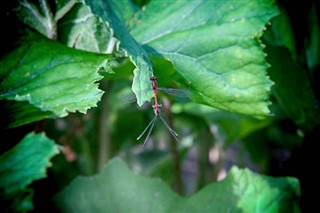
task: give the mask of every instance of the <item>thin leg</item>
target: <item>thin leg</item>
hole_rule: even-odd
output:
[[[157,119],[156,115],[155,118],[151,121],[153,121],[148,133],[142,146],[143,148],[145,146],[151,133],[153,128],[156,121],[155,119]]]
[[[163,116],[159,115],[157,116],[160,117],[161,120],[172,135],[175,139],[178,143],[179,141],[178,137],[177,139],[178,134],[172,129],[162,117]]]
[[[147,126],[142,133],[138,136],[137,140],[141,140],[140,139],[148,129],[151,124],[153,126],[155,121],[157,118],[157,116],[155,116]]]

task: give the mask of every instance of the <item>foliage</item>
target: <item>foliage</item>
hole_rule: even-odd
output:
[[[103,78],[97,73],[91,72],[90,67],[97,66],[97,70],[103,68],[98,66],[106,60],[106,56],[87,53],[74,50],[41,37],[32,34],[26,38],[18,48],[8,54],[0,62],[2,64],[0,72],[2,73],[3,80],[0,87],[2,93],[0,99],[20,101],[26,101],[34,107],[38,108],[39,113],[25,113],[23,104],[20,108],[15,109],[17,115],[12,126],[16,126],[43,119],[42,115],[46,112],[52,112],[51,117],[61,117],[65,116],[70,112],[78,111],[84,113],[90,107],[95,106],[97,101],[101,99],[102,93],[94,82]],[[41,57],[41,61],[36,59]],[[23,116],[18,115],[23,112]],[[79,93],[80,90],[84,92]]]
[[[100,174],[92,177],[80,177],[75,180],[56,197],[56,201],[60,207],[62,212],[77,212],[81,211],[86,212],[90,211],[99,212],[131,212],[132,210],[142,212],[211,212],[215,211],[220,212],[252,212],[256,211],[261,212],[293,212],[297,207],[294,199],[300,195],[299,184],[295,178],[272,178],[258,175],[246,169],[232,168],[226,179],[218,183],[211,184],[190,198],[184,198],[177,195],[166,185],[159,179],[152,179],[136,175],[130,171],[122,161],[114,158]],[[251,181],[256,184],[250,185]],[[265,193],[259,194],[262,190]]]
[[[0,208],[6,210],[25,211],[33,209],[32,199],[33,189],[26,187],[34,181],[46,177],[46,173],[45,171],[47,167],[52,166],[49,160],[59,152],[57,147],[52,140],[48,139],[44,134],[39,134],[29,133],[14,147],[0,157],[0,182],[1,196],[6,199],[10,206],[3,206]],[[14,200],[11,206],[9,200]]]
[[[305,19],[309,19],[308,34],[298,37],[295,22],[286,2],[272,0],[167,1],[68,0],[46,1],[20,0],[6,3],[1,10],[1,21],[18,27],[8,28],[1,52],[0,65],[1,137],[11,139],[12,143],[2,142],[0,162],[0,186],[5,208],[9,211],[23,211],[36,210],[44,213],[57,207],[63,212],[139,211],[168,212],[204,211],[211,212],[299,212],[300,181],[305,180],[300,172],[303,167],[294,168],[296,173],[281,169],[298,153],[306,154],[304,147],[313,143],[309,141],[319,128],[319,91],[317,71],[319,67],[319,35],[318,11],[313,2],[304,14]],[[176,143],[163,126],[157,125],[148,141],[147,148],[143,150],[135,139],[154,116],[151,107],[146,107],[154,96],[149,79],[157,75],[159,86],[170,87],[181,87],[187,91],[188,99],[167,97],[159,93],[163,117],[179,134],[180,143]],[[126,105],[118,98],[130,93],[130,83],[139,109],[131,105]],[[46,172],[50,160],[57,152],[57,143],[61,148],[62,154],[52,159],[53,166]],[[29,133],[31,129],[46,135]],[[227,172],[227,176],[220,182],[216,182]],[[306,201],[302,194],[302,208]]]

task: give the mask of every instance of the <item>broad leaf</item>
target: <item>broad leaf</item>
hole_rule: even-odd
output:
[[[99,90],[96,82],[102,78],[98,73],[109,56],[90,53],[76,50],[68,48],[56,42],[51,41],[36,35],[31,34],[24,40],[19,47],[0,60],[0,77],[3,79],[0,84],[0,99],[19,101],[26,101],[41,111],[45,112],[49,111],[57,117],[65,116],[70,112],[78,111],[84,113],[91,107],[95,106],[100,99],[103,92]],[[33,121],[31,118],[29,122]]]
[[[90,177],[80,177],[75,180],[58,195],[55,200],[62,212],[151,212],[291,212],[298,207],[294,199],[300,195],[298,180],[293,178],[274,178],[258,175],[246,169],[239,169],[235,167],[232,169],[226,179],[221,182],[211,184],[206,187],[197,194],[190,198],[184,198],[179,196],[160,180],[140,176],[132,173],[120,159],[116,159],[111,161],[101,174]]]
[[[32,190],[27,188],[29,184],[36,180],[46,177],[46,169],[52,164],[48,161],[59,152],[57,147],[52,140],[48,139],[44,134],[38,134],[30,133],[23,138],[19,144],[7,152],[0,156],[0,186],[2,199],[10,200],[11,199],[15,200],[14,205],[9,208],[24,210],[30,210],[32,207]]]
[[[129,33],[127,29],[117,16],[112,6],[112,2],[108,1],[98,0],[84,0],[91,8],[94,14],[100,17],[103,21],[108,23],[113,31],[115,36],[119,41],[122,48],[126,50],[127,54],[132,62],[135,66],[133,84],[132,89],[136,96],[138,105],[141,106],[145,102],[149,100],[153,97],[152,92],[153,91],[147,92],[144,91],[151,88],[150,78],[153,74],[152,65],[145,51],[136,41]],[[118,7],[118,4],[113,5]]]
[[[138,24],[132,28],[131,33],[136,40],[151,54],[169,59],[173,64],[185,83],[194,94],[193,99],[198,102],[224,110],[258,116],[264,116],[269,114],[268,101],[272,83],[266,74],[267,65],[262,45],[258,38],[261,36],[266,24],[278,13],[273,1],[253,1],[249,0],[239,1],[204,1],[151,1],[140,14]]]
[[[270,75],[272,80],[276,83],[273,89],[274,94],[281,106],[285,113],[299,126],[304,129],[311,129],[320,123],[319,122],[320,112],[318,107],[316,104],[316,99],[311,87],[307,74],[293,59],[290,53],[286,48],[282,47],[274,47],[267,44],[268,60],[272,65],[269,70]]]

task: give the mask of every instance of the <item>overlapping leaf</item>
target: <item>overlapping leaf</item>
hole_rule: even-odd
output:
[[[291,212],[297,208],[296,197],[300,196],[299,185],[298,179],[290,178],[274,178],[258,175],[246,169],[242,170],[235,167],[232,169],[226,179],[221,182],[209,185],[197,194],[190,198],[182,198],[169,189],[168,186],[158,179],[153,179],[139,176],[129,171],[124,163],[117,159],[110,162],[109,164],[101,174],[91,177],[82,177],[75,180],[56,197],[56,201],[59,207],[62,212],[159,212]]]
[[[119,4],[112,3],[112,1],[94,0],[84,0],[91,8],[94,14],[100,17],[103,21],[108,23],[113,30],[115,37],[120,41],[120,45],[127,53],[130,59],[136,67],[134,71],[134,76],[132,88],[137,97],[137,103],[141,106],[145,102],[151,99],[152,95],[152,92],[143,92],[146,90],[151,88],[150,77],[153,75],[152,66],[146,52],[136,41],[129,33],[123,22],[120,21],[115,12],[112,6],[119,6]],[[117,10],[121,9],[120,7],[116,7]],[[123,14],[120,12],[116,13],[119,14]]]
[[[149,3],[140,15],[139,24],[132,28],[131,32],[135,39],[145,48],[148,53],[164,57],[172,61],[177,71],[183,79],[185,84],[193,91],[195,101],[221,109],[252,115],[261,116],[269,114],[268,103],[268,97],[272,83],[266,75],[267,66],[262,46],[258,39],[262,34],[266,24],[278,13],[273,1],[254,1],[246,0],[244,1],[154,1]]]
[[[101,67],[100,65],[110,56],[104,55],[100,55],[71,49],[57,43],[36,35],[30,34],[29,39],[24,40],[19,47],[0,60],[0,77],[3,79],[0,84],[0,99],[19,101],[26,101],[34,107],[44,112],[50,112],[59,117],[65,116],[70,112],[78,111],[84,113],[89,108],[95,106],[100,99],[103,92],[99,90],[96,82],[103,77],[97,73]]]

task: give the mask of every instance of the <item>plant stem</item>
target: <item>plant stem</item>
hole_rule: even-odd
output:
[[[220,172],[223,168],[224,162],[224,142],[219,132],[218,127],[214,124],[210,124],[210,131],[212,135],[215,139],[215,143],[214,148],[217,149],[218,159],[214,167],[213,176],[214,180],[217,180]]]
[[[111,148],[110,137],[108,129],[108,119],[109,115],[108,104],[108,98],[107,93],[105,93],[102,98],[101,105],[101,114],[99,120],[99,140],[98,138],[99,144],[98,167],[98,171],[102,171],[102,170],[110,157],[110,152]],[[103,90],[106,91],[108,86],[106,82],[102,80],[101,85]]]
[[[181,173],[181,168],[179,154],[177,146],[177,141],[176,141],[171,137],[170,145],[172,158],[173,163],[174,183],[174,189],[178,194],[182,195],[183,193],[183,187]],[[168,121],[169,126],[173,129],[175,129],[173,123],[173,119],[171,111],[171,106],[170,102],[167,98],[163,98],[162,101]]]

